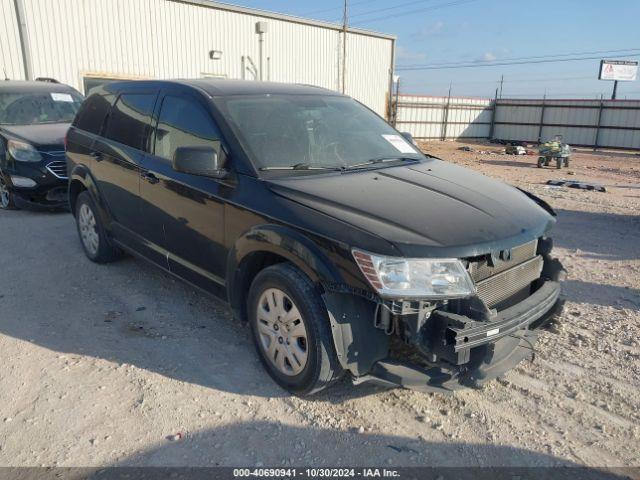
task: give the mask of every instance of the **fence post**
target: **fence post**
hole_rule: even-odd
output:
[[[491,119],[490,128],[488,139],[493,141],[494,137],[494,133],[496,114],[497,106],[498,94],[498,90],[496,87],[496,92],[495,97],[493,102]]]
[[[542,143],[542,135],[544,124],[544,119],[546,103],[546,93],[543,99],[543,100],[541,108],[541,114],[539,126],[538,137],[538,144]]]
[[[393,126],[395,129],[397,122],[399,107],[399,100],[400,84],[400,80],[399,76],[396,85],[395,100],[393,114]]]
[[[604,102],[602,94],[601,97],[600,104],[599,106],[597,124],[595,137],[594,146],[593,150],[595,151],[598,149],[599,145],[599,139],[601,126],[601,122],[602,114],[604,107]]]
[[[448,119],[449,110],[451,99],[451,84],[450,86],[447,101],[447,102],[444,108],[443,116],[442,137],[442,141],[446,140],[447,133]]]

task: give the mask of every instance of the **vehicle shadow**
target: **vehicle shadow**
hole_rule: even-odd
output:
[[[572,279],[569,279],[563,283],[563,292],[565,296],[573,302],[621,308],[627,308],[636,310],[640,310],[640,290],[629,287],[599,284]]]
[[[0,333],[65,354],[78,354],[106,360],[118,366],[131,366],[178,380],[221,391],[265,397],[289,397],[289,393],[278,387],[267,374],[258,359],[248,325],[234,318],[227,304],[188,285],[142,260],[127,257],[109,265],[97,265],[86,259],[78,240],[73,217],[17,211],[2,217],[4,234],[0,239]],[[317,396],[316,400],[337,403],[383,391],[370,385],[355,387],[345,378],[325,395]],[[43,241],[33,239],[31,233],[42,226],[43,221],[47,222],[47,238]]]
[[[191,433],[187,432],[181,441],[165,441],[158,446],[127,458],[119,463],[117,467],[208,467],[222,466],[249,467],[298,467],[302,466],[325,467],[351,466],[398,467],[423,467],[451,469],[443,478],[513,478],[518,472],[513,469],[521,469],[522,478],[573,478],[592,479],[621,478],[612,472],[581,466],[571,461],[545,454],[508,446],[485,444],[474,444],[451,441],[432,441],[419,437],[415,438],[331,429],[295,427],[268,421],[257,421],[248,423],[235,423],[212,429]],[[402,478],[437,478],[440,472],[433,471]],[[477,467],[463,471],[461,467]],[[504,467],[494,470],[485,467]]]
[[[557,209],[558,221],[553,233],[554,245],[569,250],[580,250],[584,256],[595,259],[617,261],[640,259],[640,215],[622,215],[610,213],[577,211]]]

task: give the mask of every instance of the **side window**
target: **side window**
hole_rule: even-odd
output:
[[[105,137],[137,149],[143,149],[147,133],[150,127],[152,114],[156,98],[156,94],[125,94],[120,95],[110,114],[105,133]]]
[[[199,104],[192,100],[173,96],[166,96],[162,104],[155,139],[155,155],[171,161],[177,148],[189,146],[206,146],[221,138],[218,129],[207,111]]]
[[[99,134],[104,121],[111,107],[112,97],[111,99],[101,94],[92,94],[84,102],[73,123],[73,125],[82,130],[95,134]]]

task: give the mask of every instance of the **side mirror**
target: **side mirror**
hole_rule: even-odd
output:
[[[216,142],[218,147],[217,149],[213,146],[196,146],[180,147],[176,149],[172,163],[172,167],[176,171],[190,174],[215,178],[224,178],[228,175],[228,171],[223,168],[223,163],[221,159],[219,142]]]
[[[415,145],[415,143],[411,134],[412,133],[406,132],[401,132],[402,137],[404,137],[410,144]]]

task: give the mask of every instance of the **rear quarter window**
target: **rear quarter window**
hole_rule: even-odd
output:
[[[113,100],[113,96],[107,96],[100,94],[91,94],[84,102],[74,120],[73,125],[77,128],[95,134],[100,134],[101,129],[106,117],[109,112]]]

